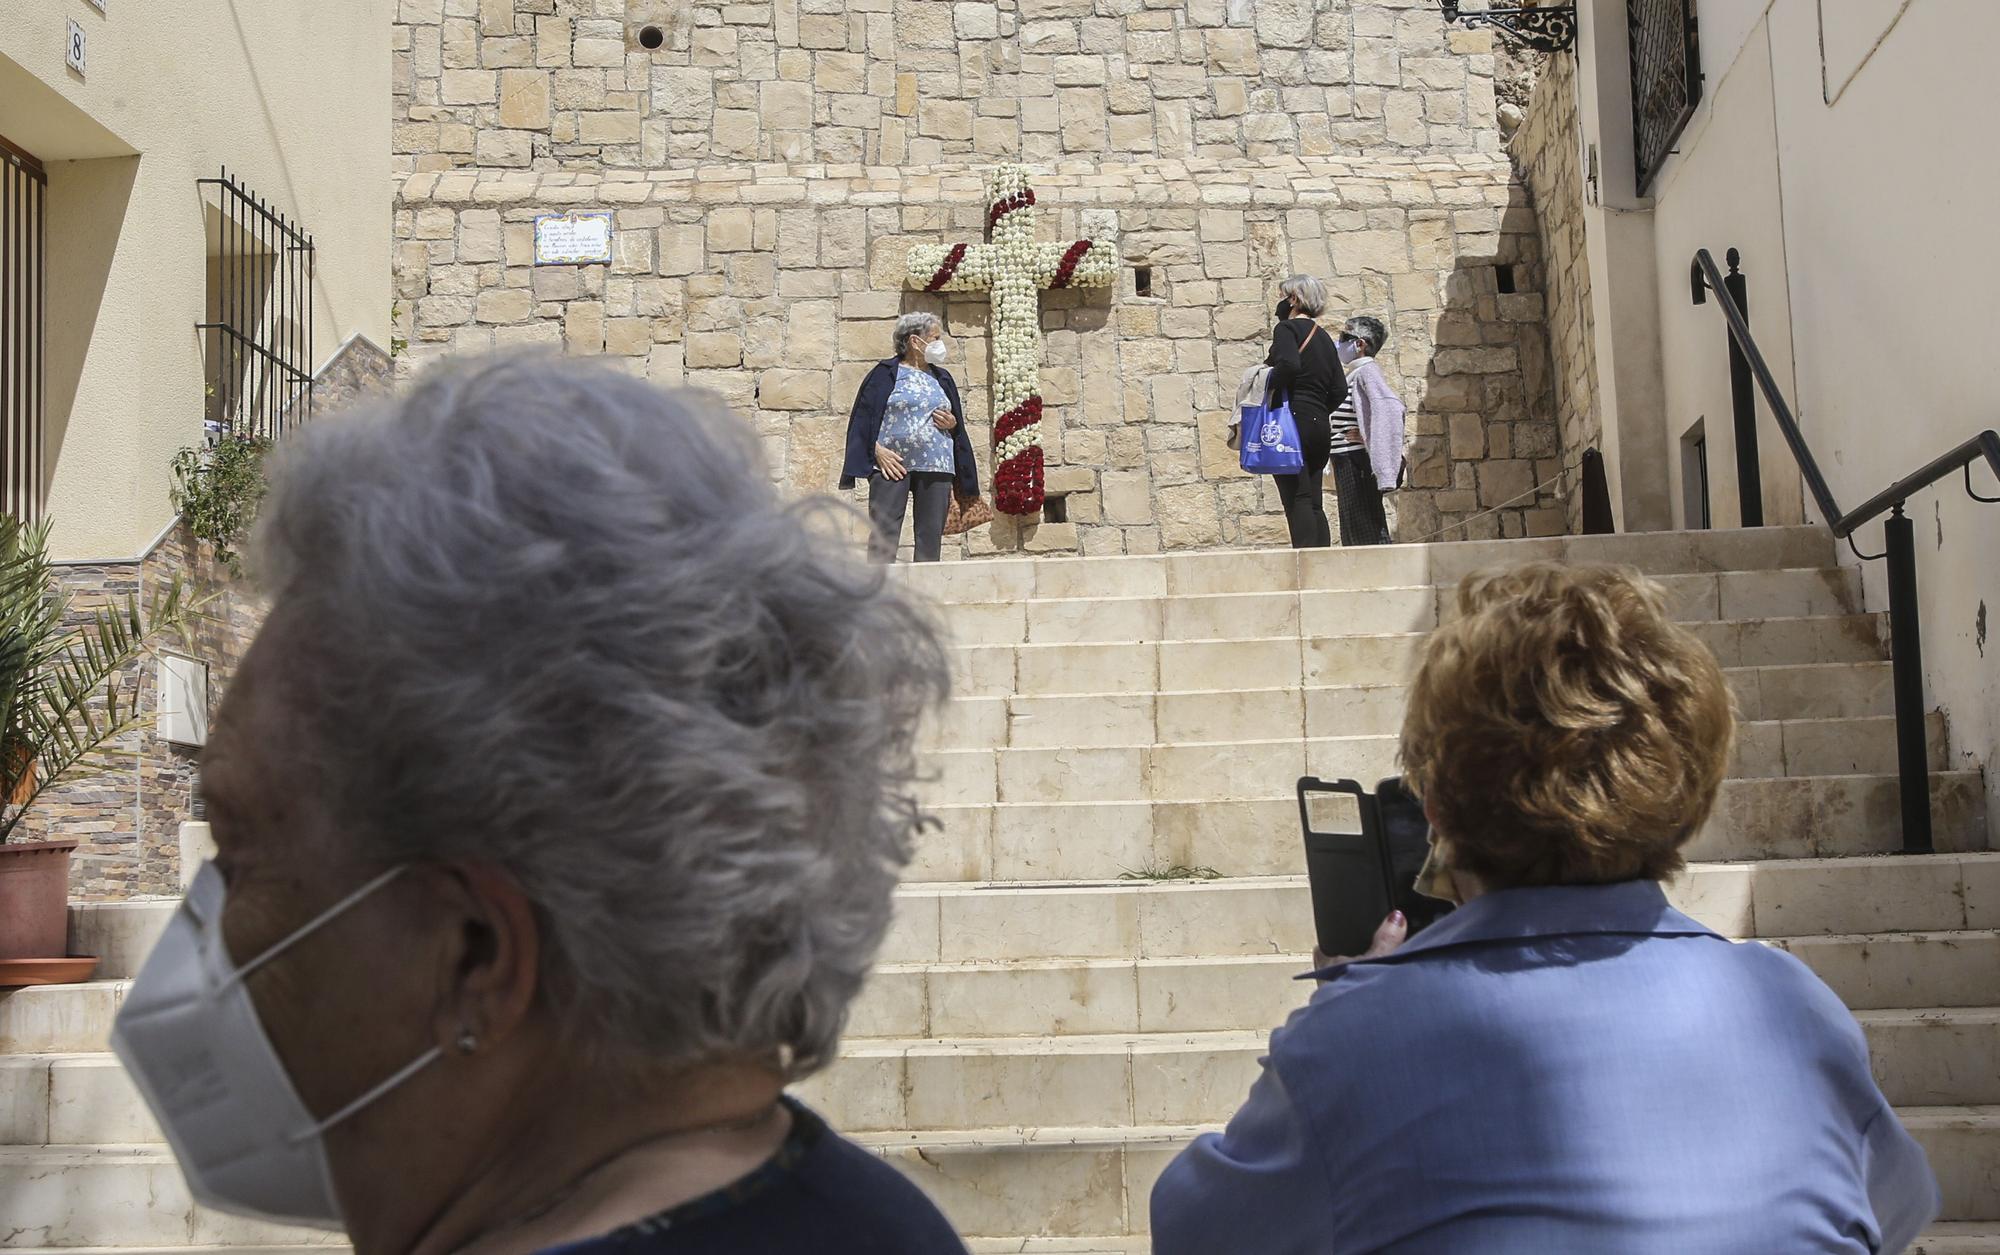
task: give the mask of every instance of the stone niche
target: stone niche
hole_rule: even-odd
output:
[[[1122,269],[1113,289],[1044,294],[1042,383],[1050,508],[1041,520],[1002,522],[948,543],[947,557],[1011,551],[1111,554],[1285,542],[1285,526],[1271,482],[1242,474],[1223,440],[1238,377],[1266,352],[1277,281],[1296,271],[1322,276],[1332,297],[1325,321],[1371,312],[1392,328],[1383,367],[1410,408],[1410,487],[1393,497],[1399,540],[1551,534],[1561,530],[1557,469],[1535,220],[1503,157],[1460,155],[1111,165],[1073,160],[1034,173],[1044,238],[1074,238],[1115,212]],[[612,173],[464,171],[408,177],[396,212],[397,282],[412,371],[435,356],[535,346],[609,357],[637,375],[710,389],[757,427],[776,477],[798,494],[835,491],[847,413],[863,374],[888,353],[893,319],[913,308],[940,312],[961,349],[954,363],[985,482],[991,485],[988,305],[983,293],[927,294],[906,286],[905,257],[911,243],[980,239],[986,201],[983,165],[910,172],[852,167],[762,165]],[[614,260],[593,266],[534,267],[532,233],[537,214],[612,210]]]

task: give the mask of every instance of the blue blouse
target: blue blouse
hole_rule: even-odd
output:
[[[931,416],[934,411],[947,405],[947,398],[939,383],[929,372],[899,364],[895,385],[888,400],[877,442],[901,457],[909,473],[954,473],[954,452],[950,435],[938,429]]]
[[[1731,943],[1672,909],[1656,883],[1504,890],[1477,898],[1385,958],[1328,969],[1329,982],[1273,1036],[1263,1073],[1224,1133],[1201,1138],[1169,1166],[1151,1194],[1154,1255],[1392,1252],[1402,1255],[1649,1255],[1901,1252],[1940,1208],[1938,1189],[1925,1158],[1874,1084],[1860,1027],[1834,994],[1795,957],[1754,943]]]

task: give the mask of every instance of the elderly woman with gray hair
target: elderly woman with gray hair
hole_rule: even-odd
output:
[[[234,1212],[346,1230],[358,1255],[765,1252],[960,1252],[953,1230],[913,1186],[783,1092],[833,1059],[846,1015],[888,926],[894,884],[923,818],[911,791],[915,722],[946,690],[944,655],[924,617],[771,485],[748,430],[696,395],[667,393],[601,367],[533,361],[439,374],[380,409],[305,428],[282,449],[252,550],[270,611],[227,694],[203,766],[217,848],[122,1005],[113,1043],[173,1146],[198,1202]]]
[[[1298,549],[1330,546],[1333,532],[1324,505],[1323,482],[1331,447],[1330,413],[1347,399],[1347,381],[1331,338],[1316,321],[1326,307],[1325,287],[1314,276],[1299,274],[1282,281],[1276,312],[1277,322],[1266,364],[1271,367],[1271,388],[1289,394],[1292,413],[1299,429],[1306,464],[1300,473],[1273,476],[1284,505],[1292,547]]]
[[[921,563],[940,560],[942,537],[954,494],[966,502],[979,496],[979,477],[955,382],[943,365],[949,353],[942,320],[930,312],[902,314],[894,328],[894,356],[878,363],[863,380],[851,411],[840,488],[848,491],[861,479],[869,483],[869,511],[872,525],[870,558],[880,564],[894,561],[905,517],[914,499],[914,558]]]

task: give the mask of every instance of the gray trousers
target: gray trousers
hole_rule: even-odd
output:
[[[940,561],[942,534],[952,499],[954,476],[947,473],[920,472],[907,474],[902,480],[891,480],[878,473],[869,479],[869,514],[873,525],[869,548],[870,561],[884,564],[894,562],[909,504],[915,499],[914,526],[915,533],[914,554],[916,562]]]

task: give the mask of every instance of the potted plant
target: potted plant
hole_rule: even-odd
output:
[[[102,751],[142,721],[126,672],[156,632],[178,629],[186,620],[184,588],[178,577],[160,592],[144,615],[135,596],[95,613],[81,628],[66,626],[71,597],[56,583],[47,550],[48,528],[0,515],[0,986],[79,978],[86,974],[63,964],[67,948],[68,867],[75,840],[14,841],[13,834],[44,793],[56,783],[103,769]]]

